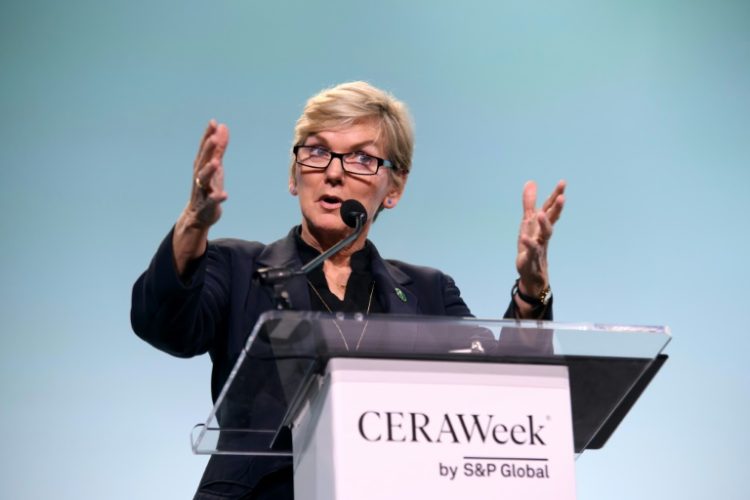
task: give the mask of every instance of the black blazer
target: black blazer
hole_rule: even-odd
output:
[[[147,269],[138,279],[133,287],[131,317],[132,326],[137,335],[159,349],[176,356],[187,357],[209,352],[213,363],[212,380],[212,396],[215,401],[260,314],[273,308],[272,295],[266,287],[260,286],[252,274],[261,267],[301,267],[293,229],[286,237],[269,245],[233,239],[217,240],[209,243],[206,253],[189,268],[187,282],[179,278],[173,262],[172,231],[164,239]],[[373,245],[371,268],[381,303],[386,313],[403,314],[470,316],[470,312],[453,280],[436,269],[411,265],[399,261],[382,259]],[[248,491],[265,475],[291,465],[291,460],[286,458],[260,460],[231,456],[212,456],[198,490],[239,496]],[[309,293],[305,279],[295,279],[288,285],[290,300],[296,310],[308,310],[310,305]],[[514,317],[514,305],[512,301],[505,317]],[[396,294],[396,287],[406,295],[405,301]]]

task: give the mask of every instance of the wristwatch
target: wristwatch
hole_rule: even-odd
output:
[[[547,306],[552,298],[552,294],[550,286],[548,285],[543,289],[537,297],[527,295],[521,292],[518,285],[520,280],[520,278],[515,281],[515,282],[511,292],[511,297],[517,295],[523,301],[535,308]]]

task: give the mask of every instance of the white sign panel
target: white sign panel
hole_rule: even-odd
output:
[[[530,365],[495,365],[483,363],[337,359],[330,362],[321,396],[323,403],[314,404],[295,433],[295,454],[301,453],[295,464],[295,494],[297,498],[376,499],[420,498],[441,499],[471,498],[476,499],[540,499],[573,500],[575,496],[573,439],[567,367]]]

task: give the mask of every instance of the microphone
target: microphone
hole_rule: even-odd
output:
[[[350,199],[343,202],[340,209],[340,215],[345,224],[350,227],[355,228],[357,223],[357,219],[362,218],[361,225],[363,225],[367,220],[367,214],[366,210],[362,204],[356,200]]]

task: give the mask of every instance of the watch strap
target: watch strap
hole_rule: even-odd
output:
[[[511,297],[516,295],[523,301],[535,308],[547,306],[551,300],[552,294],[550,286],[548,285],[542,290],[538,296],[532,296],[522,293],[519,287],[520,278],[515,280],[515,282],[511,291]]]

